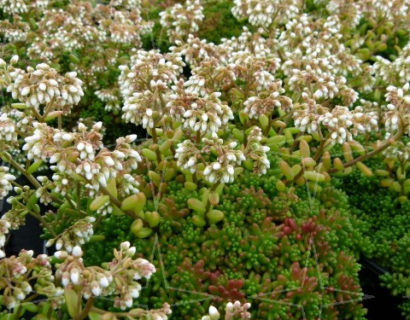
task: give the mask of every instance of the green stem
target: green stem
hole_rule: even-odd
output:
[[[45,220],[41,215],[34,212],[30,210],[29,213],[32,216],[38,220],[41,224],[54,238],[58,236],[57,235],[52,228]]]
[[[10,163],[11,165],[25,176],[34,187],[39,188],[41,187],[40,183],[30,174],[19,164],[16,162],[8,152],[5,151],[2,153],[6,161]]]
[[[86,318],[88,314],[91,310],[93,307],[94,301],[94,297],[91,296],[87,301],[87,302],[83,310],[75,319],[76,320],[82,320]]]
[[[385,143],[380,146],[372,151],[358,157],[344,164],[344,168],[347,168],[352,166],[356,164],[357,162],[364,161],[381,152],[393,144],[399,139],[400,139],[403,134],[403,126],[401,122],[401,124],[398,133],[392,138],[388,139]],[[339,171],[335,168],[333,168],[328,171],[329,173],[333,173]]]
[[[77,209],[80,210],[81,210],[81,185],[78,181],[76,184],[76,199]]]
[[[20,315],[22,307],[21,303],[17,308],[17,309],[13,316],[13,319],[16,320],[20,319]]]
[[[157,157],[157,161],[160,162],[161,162],[161,154],[158,147],[158,138],[157,136],[155,124],[153,129],[152,127],[152,137],[154,144],[156,144],[157,145],[156,148],[155,152],[156,152]]]

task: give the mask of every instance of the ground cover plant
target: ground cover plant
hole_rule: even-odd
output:
[[[389,271],[379,279],[395,296],[409,297],[409,223],[410,87],[409,2],[404,0],[329,1],[313,0],[158,1],[130,0],[92,1],[35,0],[0,0],[1,74],[0,145],[0,197],[11,206],[0,218],[0,319],[156,319],[366,319],[365,296],[358,277],[360,255],[373,259]],[[46,248],[43,254],[24,249],[17,255],[9,255],[5,247],[12,233],[25,224],[28,215],[40,222]],[[402,304],[403,316],[410,319],[409,304]]]

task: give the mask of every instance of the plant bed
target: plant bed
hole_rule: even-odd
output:
[[[392,294],[387,299],[393,317],[399,317],[395,304],[400,302],[403,316],[408,319],[409,273],[409,248],[410,139],[409,6],[404,1],[301,1],[297,0],[231,1],[151,1],[140,0],[82,1],[51,0],[47,1],[5,0],[0,1],[1,75],[0,144],[0,200],[6,200],[0,220],[0,319],[151,320],[182,319],[218,320],[275,319],[365,319],[374,317],[387,291],[370,283],[376,279]]]

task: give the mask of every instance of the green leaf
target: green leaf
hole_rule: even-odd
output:
[[[152,234],[152,230],[153,229],[144,227],[142,228],[137,232],[135,234],[137,237],[143,239],[141,238],[146,238]]]
[[[79,306],[82,306],[79,302],[80,297],[78,295],[73,289],[70,289],[66,288],[64,292],[67,308],[67,310],[69,314],[72,318],[74,318],[80,313]]]
[[[140,192],[140,193],[130,196],[126,198],[122,201],[121,209],[125,211],[130,210],[132,210],[137,214],[142,211],[144,207],[146,202],[146,198],[144,193]]]
[[[109,202],[110,199],[108,195],[102,195],[104,196],[99,196],[92,201],[90,205],[90,210],[95,211],[102,207],[104,205]]]
[[[107,184],[107,189],[111,195],[115,198],[119,197],[118,196],[117,188],[116,184],[116,180],[117,179],[113,178],[109,180]]]
[[[199,200],[194,198],[190,198],[192,199],[188,199],[187,204],[188,202],[188,207],[193,210],[201,214],[204,214],[206,209],[204,204]]]
[[[209,220],[210,223],[214,224],[218,222],[223,220],[224,216],[224,213],[222,211],[218,210],[210,210],[207,214],[207,216]]]
[[[101,315],[95,312],[91,311],[88,314],[88,318],[89,316],[90,320],[100,320],[102,319]]]
[[[149,149],[144,148],[141,152],[143,156],[147,158],[147,159],[151,161],[155,161],[157,160],[157,156],[155,152]]]

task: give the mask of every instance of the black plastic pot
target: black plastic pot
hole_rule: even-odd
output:
[[[405,318],[400,313],[399,305],[403,302],[403,298],[394,296],[392,296],[390,291],[386,288],[381,286],[380,280],[380,276],[388,272],[388,271],[381,266],[376,262],[366,258],[361,258],[360,261],[362,268],[359,274],[362,289],[365,295],[373,296],[372,298],[366,299],[363,302],[364,307],[368,309],[367,320],[384,320],[388,319],[395,320],[400,320]]]
[[[35,255],[39,254],[44,253],[44,241],[40,237],[42,232],[41,227],[36,219],[31,216],[27,215],[26,220],[26,224],[18,229],[10,232],[9,239],[6,244],[5,250],[7,256],[16,255],[23,249],[29,250],[33,250]],[[4,200],[0,200],[0,217],[10,209],[10,205]],[[24,185],[26,183],[23,178],[19,178],[17,182]],[[13,191],[9,195],[13,195]]]

